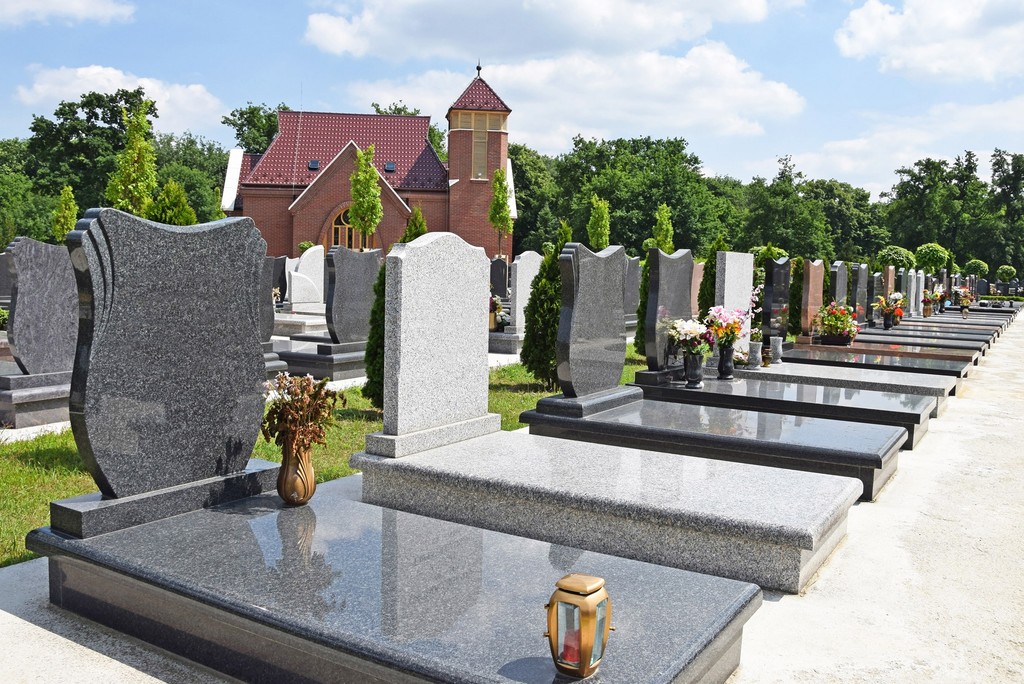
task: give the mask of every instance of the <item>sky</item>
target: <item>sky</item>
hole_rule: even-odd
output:
[[[310,111],[372,113],[371,103],[402,102],[421,111],[446,130],[445,114],[482,66],[482,76],[510,107],[509,140],[553,156],[571,151],[573,137],[608,139],[624,137],[684,138],[708,175],[726,175],[744,181],[776,175],[779,157],[790,155],[797,170],[812,178],[834,178],[870,190],[876,198],[897,181],[896,170],[926,157],[951,160],[971,149],[980,157],[982,178],[989,181],[988,159],[995,148],[1024,154],[1024,0],[489,0],[473,3],[433,0],[269,1],[229,2],[181,0],[0,0],[0,138],[28,137],[33,114],[51,117],[60,100],[77,100],[84,92],[143,86],[160,113],[153,128],[164,133],[192,132],[233,148],[233,131],[219,122],[225,114],[250,102]]]

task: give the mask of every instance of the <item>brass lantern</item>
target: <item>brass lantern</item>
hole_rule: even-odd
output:
[[[545,635],[548,639],[555,666],[562,673],[583,678],[596,672],[603,656],[610,629],[611,613],[611,603],[602,578],[574,573],[562,577],[556,584],[557,588],[546,605],[548,630]]]

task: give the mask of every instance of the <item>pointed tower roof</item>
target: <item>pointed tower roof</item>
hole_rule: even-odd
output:
[[[449,117],[452,110],[458,110],[489,111],[509,113],[512,111],[484,80],[480,75],[481,67],[477,66],[478,74],[461,95],[451,106],[448,111]]]

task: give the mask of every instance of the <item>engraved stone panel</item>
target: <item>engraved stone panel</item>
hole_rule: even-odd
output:
[[[508,289],[509,267],[508,263],[502,258],[493,258],[490,263],[490,290],[492,295],[495,295],[504,300],[508,298],[509,294]]]
[[[78,325],[78,298],[73,271],[67,248],[62,245],[51,245],[26,237],[19,237],[14,240],[7,249],[12,298],[7,331],[11,352],[23,374],[33,374],[70,371],[73,365]]]

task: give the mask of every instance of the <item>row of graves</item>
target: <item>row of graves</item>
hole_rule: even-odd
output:
[[[235,218],[181,230],[105,209],[89,211],[66,241],[75,283],[77,332],[66,399],[76,443],[98,492],[52,503],[50,525],[28,533],[26,547],[49,558],[51,603],[233,677],[254,681],[342,681],[553,682],[564,669],[599,667],[599,682],[724,682],[739,665],[743,627],[762,602],[762,590],[799,594],[844,539],[850,507],[882,495],[902,449],[913,449],[978,357],[927,342],[964,339],[980,356],[1014,318],[1015,310],[972,315],[967,330],[958,314],[933,316],[915,337],[911,314],[893,334],[863,343],[894,351],[832,350],[810,341],[784,350],[779,364],[735,369],[733,378],[687,390],[662,322],[694,317],[701,269],[688,251],[651,253],[645,341],[648,367],[629,386],[618,385],[625,364],[628,260],[621,246],[595,253],[568,243],[559,258],[563,294],[557,348],[560,393],[522,415],[530,430],[501,431],[499,415],[488,413],[489,269],[487,256],[452,233],[433,233],[394,247],[386,257],[384,425],[351,460],[362,475],[321,484],[307,506],[289,506],[273,490],[279,467],[250,457],[262,423],[273,311],[266,306],[274,272],[259,232],[249,219]],[[729,307],[748,306],[754,269],[751,254],[717,254],[716,302]],[[766,291],[763,335],[779,336],[788,301],[788,264],[776,262]],[[557,581],[561,596],[597,592],[599,577],[611,598],[596,626],[572,611],[571,597],[550,601],[559,617],[546,620],[544,608]],[[374,277],[381,257],[334,254],[327,259],[328,284]],[[823,265],[804,269],[805,311],[820,297]],[[332,332],[315,353],[351,353]],[[510,303],[517,301],[516,275],[527,259],[512,263]]]

